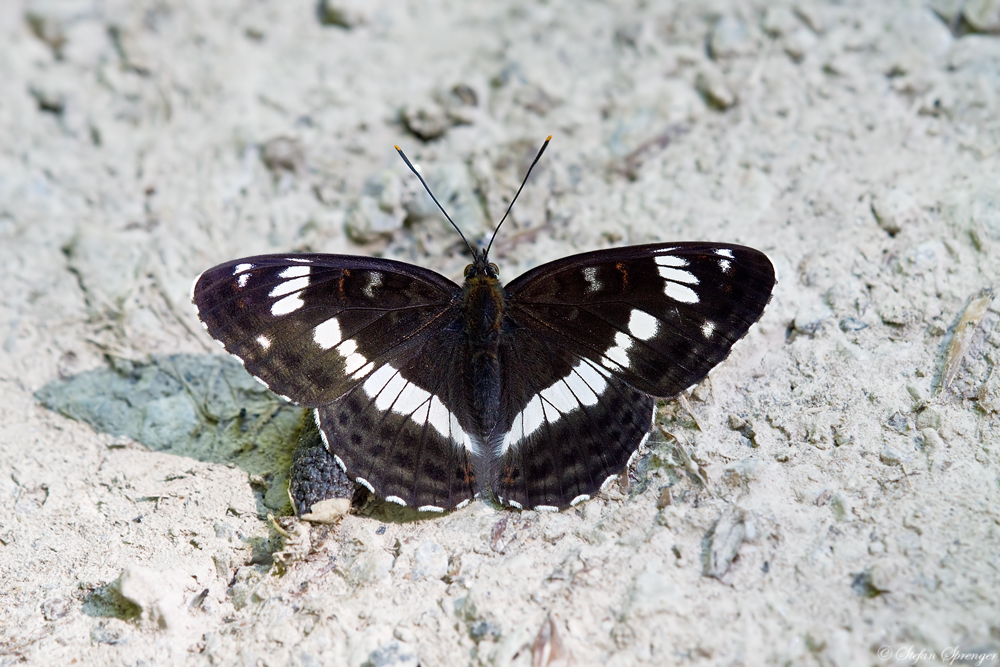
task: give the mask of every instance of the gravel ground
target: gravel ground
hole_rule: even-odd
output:
[[[240,1],[14,0],[0,4],[0,471],[0,664],[523,665],[999,664],[1000,660],[1000,311],[991,298],[1000,262],[1000,6],[995,0],[914,2],[540,2]],[[402,145],[470,237],[481,239],[499,218],[542,138],[555,136],[493,251],[505,278],[575,251],[654,241],[711,240],[749,244],[769,254],[780,276],[771,305],[730,358],[683,399],[661,405],[658,428],[626,483],[558,515],[496,510],[481,502],[439,518],[419,519],[377,505],[330,526],[294,524],[285,557],[267,514],[289,513],[284,490],[300,413],[258,390],[220,357],[187,303],[190,281],[208,266],[247,254],[304,250],[378,255],[418,263],[457,279],[467,261],[460,239],[432,210],[392,148]]]

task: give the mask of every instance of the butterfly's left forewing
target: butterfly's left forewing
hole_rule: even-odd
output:
[[[273,391],[301,405],[315,407],[336,400],[388,361],[407,357],[409,350],[442,331],[455,318],[461,289],[439,274],[400,262],[351,256],[311,254],[255,256],[228,262],[205,271],[195,282],[191,296],[204,327],[231,354]]]

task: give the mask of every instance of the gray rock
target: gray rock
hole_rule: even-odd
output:
[[[713,59],[718,59],[748,54],[754,50],[754,43],[751,37],[747,24],[739,18],[730,15],[726,15],[719,19],[713,29],[709,39],[709,52]]]
[[[761,28],[767,33],[773,37],[778,37],[790,34],[801,26],[800,22],[793,12],[788,7],[779,5],[768,6],[761,20]]]
[[[892,236],[894,236],[903,230],[905,226],[918,222],[921,217],[921,212],[913,198],[907,191],[899,187],[895,187],[874,197],[871,206],[873,212],[880,227]]]
[[[317,9],[317,16],[321,24],[351,29],[370,21],[372,4],[366,0],[320,0]]]
[[[70,269],[76,274],[87,296],[88,304],[95,309],[101,309],[109,305],[118,308],[132,291],[141,272],[146,265],[148,235],[139,231],[121,232],[109,232],[81,229],[65,247]]]
[[[829,307],[822,303],[818,303],[801,308],[796,314],[793,323],[793,328],[798,333],[811,336],[816,334],[821,327],[824,320],[831,318],[833,314]]]
[[[362,667],[418,667],[420,660],[413,650],[400,642],[394,640],[380,646],[371,653],[366,661],[362,663]]]
[[[121,596],[139,608],[143,619],[151,621],[161,629],[168,630],[178,630],[184,623],[183,599],[172,577],[167,576],[166,573],[135,565],[129,565],[124,568],[118,580],[117,586]]]
[[[294,139],[286,137],[276,137],[265,142],[261,148],[261,160],[271,172],[277,174],[283,171],[296,172],[302,168],[304,161],[304,151],[300,142]]]
[[[706,62],[696,75],[695,86],[709,104],[719,109],[726,109],[736,104],[736,96],[727,83],[723,74],[717,67]]]
[[[419,545],[413,555],[413,564],[411,570],[411,578],[416,581],[426,579],[441,579],[446,575],[448,567],[448,554],[438,543],[427,541]]]
[[[976,32],[995,33],[1000,32],[1000,0],[967,0],[962,7],[962,16]]]
[[[370,242],[381,236],[390,236],[402,227],[407,214],[401,202],[401,184],[396,172],[387,170],[370,178],[366,181],[362,194],[349,210],[345,222],[345,230],[349,238],[360,243]]]

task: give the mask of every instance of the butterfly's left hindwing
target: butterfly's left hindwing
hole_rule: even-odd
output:
[[[192,297],[206,330],[273,391],[303,405],[314,407],[337,399],[384,362],[443,329],[454,316],[455,301],[461,294],[459,287],[439,274],[399,262],[348,256],[311,254],[256,256],[229,262],[205,271],[195,282]]]
[[[478,471],[481,454],[462,382],[466,360],[460,331],[452,327],[426,340],[407,357],[397,358],[380,366],[370,376],[341,399],[317,409],[318,421],[329,447],[352,478],[390,501],[425,510],[438,511],[452,508],[472,498],[479,488]]]

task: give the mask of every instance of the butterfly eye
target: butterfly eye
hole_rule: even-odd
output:
[[[470,264],[465,267],[464,274],[465,278],[471,278],[474,274],[474,269],[473,264]]]
[[[490,277],[495,278],[499,278],[499,269],[497,265],[493,263],[489,263],[487,272]]]

